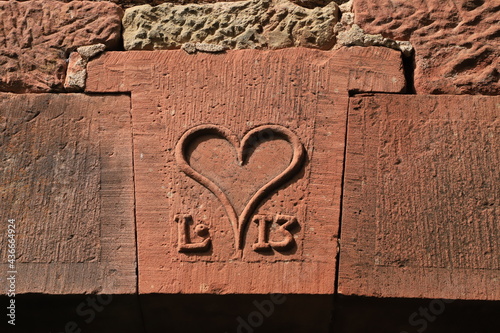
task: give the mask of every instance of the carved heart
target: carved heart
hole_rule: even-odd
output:
[[[229,130],[223,127],[215,125],[200,125],[189,130],[184,133],[177,144],[175,152],[176,160],[181,170],[187,175],[211,191],[221,202],[232,225],[235,237],[235,245],[237,249],[242,249],[243,234],[247,223],[253,213],[263,199],[289,179],[301,169],[304,153],[304,149],[298,137],[292,132],[286,128],[278,125],[266,125],[255,128],[250,131],[240,140]],[[291,158],[283,157],[281,165],[273,163],[273,159],[265,158],[264,162],[257,166],[259,169],[264,168],[263,172],[255,173],[257,167],[247,168],[250,158],[257,154],[257,150],[269,142],[278,139],[285,140],[291,147]],[[224,165],[218,160],[218,171],[213,167],[217,164],[212,164],[212,168],[202,167],[212,160],[219,159],[223,156],[231,156],[230,148],[224,147],[224,141],[233,146],[232,159],[238,162],[239,167],[230,168],[228,164]],[[198,150],[205,150],[209,140],[216,142],[215,148],[200,164],[191,159],[193,153]],[[239,184],[245,182],[245,178],[252,182],[254,190],[246,195],[235,195],[241,188],[234,189],[234,183]],[[231,171],[225,176],[225,169],[219,166],[227,166]],[[231,198],[227,195],[240,198],[240,200]],[[275,158],[276,163],[281,159]],[[203,154],[198,154],[202,159]],[[254,174],[250,179],[249,174]],[[224,164],[227,158],[222,160]],[[236,180],[232,184],[230,180]]]

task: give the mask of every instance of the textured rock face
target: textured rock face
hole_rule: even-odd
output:
[[[211,44],[203,43],[186,43],[182,45],[181,49],[182,49],[188,53],[192,54],[198,52],[217,53],[222,52],[226,50],[226,47],[222,45]]]
[[[83,90],[85,86],[86,76],[87,76],[86,67],[87,63],[85,59],[77,52],[72,52],[69,57],[66,76],[64,84],[64,88],[69,91],[76,91]]]
[[[388,297],[405,297],[499,300],[500,290],[494,282],[500,280],[500,196],[500,175],[497,168],[500,163],[500,125],[497,118],[500,113],[500,97],[482,96],[410,96],[385,95],[376,97],[354,98],[350,100],[349,121],[345,167],[345,179],[339,277],[339,293]]]
[[[18,281],[16,293],[87,294],[99,291],[103,293],[134,293],[136,280],[135,266],[134,207],[131,132],[130,119],[130,100],[128,96],[90,96],[79,94],[22,94],[0,93],[0,217],[2,221],[15,220]],[[0,248],[0,269],[8,272],[7,247]],[[0,234],[0,244],[8,244],[7,231]],[[1,225],[7,229],[4,221]]]
[[[147,4],[150,5],[158,5],[162,4],[166,2],[165,0],[106,0],[126,8],[134,6]],[[211,3],[225,1],[229,0],[172,0],[168,3],[184,4],[193,3]],[[61,0],[64,2],[81,1],[79,0]],[[98,2],[103,0],[88,0]],[[315,0],[318,1],[323,1],[321,0]]]
[[[123,20],[124,31],[123,36],[125,49],[171,49],[180,48],[183,43],[204,43],[221,45],[233,49],[256,48],[267,48],[274,49],[295,46],[299,46],[324,49],[331,48],[335,41],[333,28],[338,20],[338,6],[333,2],[323,7],[308,9],[287,1],[273,2],[269,0],[258,1],[250,1],[232,2],[212,4],[175,5],[167,3],[154,7],[147,5],[130,8],[126,10]]]
[[[81,46],[100,43],[105,44],[108,49],[118,48],[120,38],[122,9],[113,4],[105,2],[73,2],[65,4],[57,1],[30,1],[26,2],[8,1],[1,1],[0,6],[0,90],[16,92],[42,92],[63,90],[63,85],[66,68],[66,61],[70,52]]]
[[[374,34],[366,34],[358,25],[354,24],[348,30],[344,31],[340,31],[337,37],[337,42],[336,47],[347,46],[379,46],[388,47],[394,49],[399,50],[406,56],[412,56],[413,48],[409,42],[405,41],[399,41],[385,38],[380,34],[372,35]]]
[[[106,47],[104,44],[95,44],[77,48],[76,52],[72,52],[69,57],[66,76],[65,80],[64,87],[67,91],[81,91],[85,88],[85,84],[87,75],[86,67],[89,60],[93,57],[104,51]]]
[[[339,9],[341,13],[341,19],[335,26],[334,31],[336,35],[336,43],[333,49],[337,49],[346,46],[350,47],[353,46],[380,46],[387,47],[401,51],[407,57],[413,55],[413,48],[410,42],[406,41],[399,41],[384,37],[380,34],[368,34],[356,24],[354,22],[354,15],[352,5],[353,0],[351,0],[340,5]]]
[[[148,5],[159,5],[167,2],[163,0],[108,0],[119,5],[126,8],[134,6],[147,4]],[[290,1],[304,7],[312,8],[326,5],[334,0],[292,0]],[[168,3],[180,4],[201,3],[229,2],[229,0],[172,0]],[[340,4],[349,0],[335,0],[333,1]],[[77,0],[61,0],[67,2],[75,1]],[[89,0],[92,1],[102,1],[100,0]]]
[[[487,94],[494,95],[500,93],[499,78],[500,34],[500,3],[495,0],[461,0],[457,1],[425,0],[418,1],[386,0],[356,0],[354,3],[355,21],[368,33],[380,33],[387,37],[411,41],[416,51],[415,86],[418,93],[447,94]]]

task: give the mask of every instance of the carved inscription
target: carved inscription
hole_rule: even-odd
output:
[[[254,128],[244,135],[241,140],[228,129],[217,125],[201,125],[190,129],[184,133],[178,142],[175,151],[176,161],[181,171],[212,192],[218,199],[222,205],[231,224],[234,236],[235,248],[240,251],[243,247],[243,241],[246,228],[257,208],[263,201],[267,197],[300,171],[302,167],[305,153],[302,144],[296,134],[283,126],[275,125],[265,125]],[[259,146],[266,142],[277,140],[286,142],[291,148],[291,154],[289,162],[276,172],[275,176],[265,180],[262,185],[258,184],[254,191],[243,202],[239,202],[233,198],[225,188],[205,172],[195,168],[190,162],[190,151],[199,147],[202,138],[214,138],[228,142],[234,150],[238,166],[243,168]],[[273,249],[280,251],[287,250],[295,245],[295,241],[290,231],[298,223],[296,218],[292,216],[278,215],[274,218],[264,215],[256,215],[253,219],[259,230],[258,242],[252,245],[255,251],[261,251]],[[209,249],[210,241],[209,235],[200,243],[191,243],[189,233],[190,215],[176,216],[179,224],[179,243],[178,250],[182,252],[193,251],[205,251]],[[279,225],[278,233],[284,237],[281,241],[268,241],[269,229],[273,221]],[[272,164],[272,160],[265,162],[267,166]]]
[[[200,242],[192,243],[190,234],[189,229],[189,224],[192,224],[193,222],[192,216],[187,214],[176,215],[175,220],[178,224],[178,241],[179,239],[178,248],[178,252],[202,252],[207,251],[210,247],[211,243],[211,239],[209,233],[208,227],[203,224],[198,224],[195,228],[195,233],[199,236],[204,238],[204,240]]]
[[[277,229],[281,232],[284,237],[281,241],[269,241],[269,243],[273,249],[280,251],[284,251],[288,250],[293,247],[295,243],[295,239],[293,237],[292,233],[290,232],[296,225],[298,223],[296,218],[292,216],[278,215],[275,220],[276,223],[281,226]]]
[[[270,225],[271,225],[273,221],[272,217],[265,215],[256,215],[252,221],[258,225],[258,241],[252,245],[253,251],[267,251],[271,249],[271,247],[268,241],[268,229]]]
[[[258,241],[251,246],[256,251],[267,251],[273,249],[280,251],[286,251],[292,248],[295,244],[295,240],[291,232],[298,223],[296,218],[294,216],[278,215],[273,219],[272,217],[265,215],[255,215],[253,222],[258,225]],[[269,240],[269,229],[273,222],[279,225],[278,231],[283,237],[283,239],[279,241],[275,241]]]

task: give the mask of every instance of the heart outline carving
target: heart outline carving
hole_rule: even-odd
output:
[[[175,155],[176,161],[181,171],[194,180],[202,185],[213,193],[219,200],[222,204],[231,223],[235,237],[235,246],[236,250],[241,250],[243,245],[244,233],[248,221],[261,201],[295,175],[302,167],[305,154],[304,148],[297,135],[290,130],[280,125],[265,125],[259,126],[247,132],[241,140],[228,129],[222,126],[210,124],[205,124],[191,128],[184,133],[179,140],[175,148]],[[292,158],[289,165],[279,174],[266,183],[258,189],[247,203],[239,216],[227,196],[218,185],[199,172],[193,169],[188,163],[186,153],[187,149],[193,140],[201,136],[212,135],[225,139],[231,144],[237,153],[237,158],[240,165],[247,164],[252,146],[255,148],[262,140],[261,136],[266,133],[285,140],[292,146]]]

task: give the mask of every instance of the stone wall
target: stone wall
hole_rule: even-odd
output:
[[[0,267],[7,289],[0,298],[7,308],[8,332],[280,332],[496,332],[500,326],[498,315],[500,296],[500,180],[497,166],[500,162],[499,36],[500,2],[491,0],[365,0],[119,1],[10,1],[0,1]]]
[[[69,55],[79,47],[100,43],[106,44],[106,50],[154,50],[183,48],[188,52],[202,51],[215,52],[227,49],[275,49],[291,47],[306,47],[326,50],[354,46],[380,46],[401,50],[406,59],[405,63],[411,91],[421,94],[476,94],[497,95],[499,90],[498,46],[498,7],[494,1],[472,1],[464,0],[459,2],[421,1],[410,4],[403,1],[295,1],[279,0],[249,1],[186,4],[153,2],[142,5],[143,1],[83,2],[31,1],[1,1],[0,8],[2,20],[0,39],[0,90],[12,92],[63,92]]]

